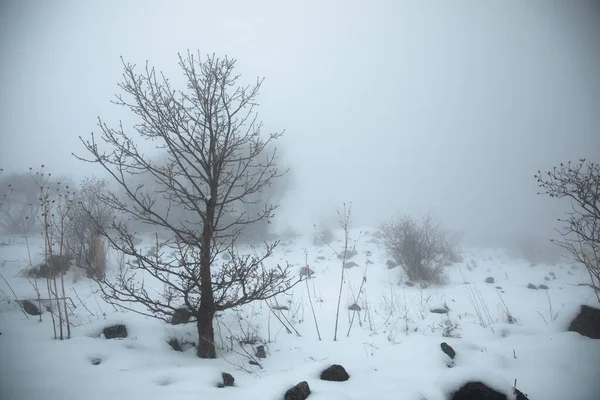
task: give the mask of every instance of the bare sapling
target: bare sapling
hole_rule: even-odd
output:
[[[306,288],[308,295],[309,302],[315,325],[319,341],[321,341],[322,340],[316,315],[313,304],[309,286],[308,283],[308,279],[312,278],[310,275],[309,278],[305,280]],[[305,266],[307,271],[311,270],[310,269],[308,263],[308,252],[305,248],[304,252],[305,254]]]

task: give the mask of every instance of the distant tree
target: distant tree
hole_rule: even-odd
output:
[[[270,267],[264,265],[278,243],[266,244],[264,251],[246,255],[237,253],[236,241],[247,226],[271,218],[277,206],[265,203],[257,213],[246,213],[243,203],[252,201],[283,173],[277,167],[278,158],[275,147],[267,154],[270,145],[283,134],[273,133],[264,138],[261,134],[262,125],[256,113],[257,99],[262,80],[247,86],[239,86],[239,76],[234,74],[235,59],[210,56],[203,59],[188,52],[185,56],[179,55],[179,65],[186,79],[186,90],[175,90],[168,79],[148,66],[139,74],[134,65],[124,62],[124,80],[119,86],[125,94],[117,95],[116,104],[127,108],[141,120],[134,128],[137,135],[155,143],[157,148],[166,151],[166,161],[154,162],[139,150],[134,136],[126,133],[121,125],[115,130],[99,119],[103,145],[99,144],[93,133],[90,140],[81,140],[91,156],[85,161],[101,164],[125,193],[127,202],[110,190],[100,197],[103,203],[132,219],[172,233],[170,238],[160,240],[156,234],[154,249],[149,253],[136,246],[135,236],[124,222],[115,221],[109,229],[99,228],[112,247],[128,256],[127,268],[122,268],[115,279],[100,279],[101,287],[107,299],[122,304],[141,303],[148,311],[141,311],[133,306],[129,309],[166,320],[183,306],[196,320],[199,339],[197,355],[202,358],[216,358],[213,323],[216,313],[254,301],[267,299],[285,291],[300,280],[291,276],[289,265]],[[155,294],[143,277],[151,278],[165,286],[164,293]],[[135,175],[141,173],[153,177],[150,187],[135,183]],[[172,218],[171,212],[185,210],[189,218]],[[217,256],[225,252],[230,255],[228,262]],[[109,147],[106,153],[101,146]]]
[[[19,234],[27,232],[31,232],[36,225],[37,221],[36,217],[40,208],[39,197],[39,191],[32,179],[32,173],[13,173],[1,177],[0,182],[0,195],[2,206],[0,209],[0,230],[10,234]]]
[[[106,251],[101,235],[102,231],[108,230],[115,216],[114,210],[101,200],[103,194],[109,190],[109,182],[104,179],[93,177],[84,179],[81,183],[78,191],[73,194],[66,223],[66,246],[69,253],[74,256],[76,265],[86,271],[89,277],[99,276],[103,277],[106,269],[105,256]]]
[[[592,285],[600,302],[600,165],[581,159],[577,164],[567,163],[544,172],[538,171],[535,177],[539,186],[543,191],[537,194],[544,194],[557,199],[565,198],[570,200],[571,210],[565,219],[557,219],[563,226],[558,231],[562,237],[551,241],[567,251],[573,260],[582,264],[586,267]]]

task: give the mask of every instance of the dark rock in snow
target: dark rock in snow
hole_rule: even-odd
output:
[[[321,373],[320,380],[341,382],[349,379],[349,376],[344,367],[340,365],[336,364],[332,365]]]
[[[498,392],[481,382],[468,382],[462,386],[459,390],[451,394],[450,400],[507,400],[507,396],[505,394]]]
[[[537,290],[539,290],[537,289],[539,288],[534,285],[530,283],[529,283],[527,287],[528,289]]]
[[[410,282],[411,281],[407,281],[406,280],[405,285],[410,287],[414,287],[414,283]]]
[[[507,400],[507,396],[505,394],[498,392],[481,382],[467,382],[457,391],[450,395],[450,400]],[[528,400],[527,396],[517,389],[515,387],[514,392],[517,400]]]
[[[392,269],[398,266],[395,262],[391,260],[387,260],[386,263],[386,267],[387,265],[388,269]]]
[[[174,325],[183,324],[188,323],[191,317],[192,317],[192,313],[185,307],[180,307],[174,311],[171,320],[171,324]]]
[[[456,355],[455,350],[449,345],[445,342],[442,342],[440,346],[441,346],[441,350],[452,359],[454,359]]]
[[[343,268],[347,268],[345,269],[352,268],[358,266],[358,264],[352,261],[348,261],[350,262],[346,262],[343,266]]]
[[[223,253],[222,255],[222,259],[226,261],[232,260],[231,259],[231,255],[228,253]]]
[[[222,375],[223,382],[219,384],[219,387],[230,387],[234,386],[234,382],[235,380],[233,376],[231,374],[223,372]]]
[[[90,363],[95,366],[100,365],[102,361],[102,359],[98,357],[95,357],[90,359]]]
[[[582,305],[579,313],[571,323],[568,330],[576,332],[584,336],[594,339],[600,339],[600,309],[594,308],[586,305]]]
[[[447,314],[449,310],[445,308],[435,308],[430,310],[431,313],[442,314]]]
[[[259,358],[265,358],[267,357],[266,353],[265,348],[263,345],[259,345],[256,349],[255,356]]]
[[[355,304],[350,305],[348,309],[351,311],[361,311],[362,309],[358,304],[354,303]]]
[[[305,266],[300,268],[300,275],[303,276],[310,276],[314,274],[314,271],[307,266]]]
[[[311,392],[308,384],[306,381],[302,381],[286,392],[284,396],[284,400],[304,400],[308,398]]]
[[[26,300],[22,300],[20,303],[23,309],[27,314],[36,316],[41,314],[41,312],[39,308],[32,302],[34,301]]]
[[[106,339],[122,338],[126,338],[128,334],[125,325],[121,324],[117,324],[119,325],[116,325],[104,328],[103,333]]]
[[[350,250],[346,250],[345,253],[339,254],[338,257],[339,259],[343,259],[348,260],[357,255],[358,253],[359,252],[355,249],[348,249]]]
[[[495,283],[495,279],[492,277],[488,277],[485,279],[485,283]]]
[[[547,290],[549,289],[549,287],[543,284],[541,285],[540,286],[539,284],[538,289]]]

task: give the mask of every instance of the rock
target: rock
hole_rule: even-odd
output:
[[[226,261],[232,260],[231,259],[231,255],[228,253],[223,253],[222,255],[222,259]]]
[[[507,400],[507,396],[505,394],[498,392],[481,382],[468,382],[462,386],[459,390],[451,394],[450,400]]]
[[[405,284],[406,286],[413,287],[414,285],[414,283],[409,281],[406,281]]]
[[[350,305],[348,309],[352,311],[361,311],[362,309],[358,304],[354,303],[355,304]]]
[[[453,360],[455,358],[456,354],[453,348],[445,342],[442,342],[440,346],[441,346],[441,350]]]
[[[350,262],[346,262],[343,266],[343,268],[347,268],[345,269],[352,268],[358,266],[358,264],[352,261],[348,261]]]
[[[568,330],[571,331],[576,332],[584,336],[594,339],[600,339],[600,309],[594,308],[586,305],[582,305],[579,313],[571,323]]]
[[[235,380],[233,376],[231,374],[223,372],[222,375],[223,382],[222,383],[220,387],[230,387],[234,386],[234,382]]]
[[[445,308],[435,308],[430,310],[431,313],[442,314],[447,314],[449,310]]]
[[[398,266],[394,261],[388,259],[386,262],[386,267],[387,265],[388,269],[392,269]]]
[[[310,276],[314,274],[314,271],[307,266],[305,266],[300,268],[300,275],[303,276]]]
[[[491,283],[489,284],[495,283],[495,279],[492,277],[488,277],[485,279],[485,283]]]
[[[95,366],[100,365],[102,361],[102,359],[98,357],[95,357],[90,359],[90,363]]]
[[[180,307],[173,312],[171,320],[171,324],[174,325],[183,324],[188,323],[192,315],[191,311],[189,310],[185,307]]]
[[[539,285],[538,288],[544,290],[548,290],[549,288],[549,287],[543,284],[541,285]]]
[[[256,349],[255,356],[259,358],[265,358],[267,357],[266,353],[265,348],[263,345],[259,345]]]
[[[316,260],[322,261],[326,260],[326,257],[324,256],[319,256],[315,258],[318,259]]]
[[[41,315],[42,312],[40,310],[32,301],[28,300],[22,300],[20,303],[23,309],[27,314],[35,316],[40,315]]]
[[[303,400],[307,399],[311,392],[308,384],[306,381],[302,381],[286,392],[284,396],[284,400]]]
[[[126,338],[128,334],[125,325],[121,324],[111,326],[103,329],[103,333],[106,339],[122,338]]]
[[[341,382],[349,379],[349,375],[342,365],[333,364],[322,372],[320,376],[320,380]]]
[[[537,290],[539,289],[534,285],[530,283],[529,283],[527,287],[528,289]]]
[[[342,253],[338,255],[338,258],[341,259],[349,260],[350,259],[358,254],[358,251],[355,249],[348,249],[350,250],[346,250],[345,253]]]

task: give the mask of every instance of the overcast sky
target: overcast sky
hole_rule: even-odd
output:
[[[560,207],[537,195],[533,173],[566,160],[585,158],[600,160],[600,2],[595,1],[413,1],[148,1],[4,1],[0,3],[1,88],[0,109],[0,167],[17,172],[44,163],[51,172],[81,175],[99,171],[74,159],[70,152],[83,153],[78,138],[96,130],[96,116],[115,122],[128,116],[111,103],[123,70],[119,57],[140,65],[147,60],[170,76],[178,76],[176,54],[190,50],[236,57],[244,78],[266,77],[258,109],[267,131],[287,130],[280,144],[291,167],[296,189],[285,200],[279,222],[310,231],[312,224],[335,216],[335,205],[352,201],[356,225],[375,225],[391,215],[436,212],[447,227],[467,232],[469,238],[499,238],[549,231]]]

